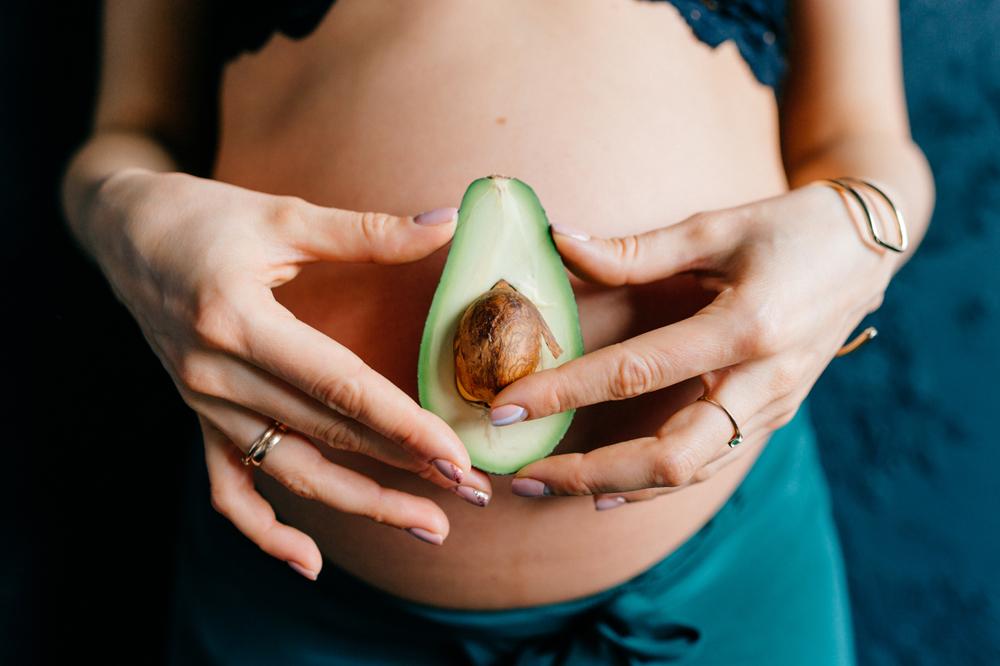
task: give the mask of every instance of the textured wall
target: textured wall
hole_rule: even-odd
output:
[[[860,660],[864,665],[955,665],[1000,664],[1000,519],[1000,442],[1000,389],[1000,121],[1000,3],[993,0],[902,0],[902,23],[906,85],[914,136],[931,161],[938,189],[936,212],[922,248],[892,282],[883,307],[869,318],[881,333],[869,346],[832,364],[815,388],[811,400],[848,562]]]

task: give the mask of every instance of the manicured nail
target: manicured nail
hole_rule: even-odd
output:
[[[617,496],[613,497],[607,497],[596,500],[596,510],[601,511],[607,510],[619,507],[626,503],[626,499],[621,496]]]
[[[490,499],[490,495],[484,491],[468,486],[459,485],[451,488],[457,495],[466,501],[480,507],[485,507],[488,503]]]
[[[550,224],[552,230],[556,233],[567,236],[576,240],[583,241],[587,241],[591,240],[591,236],[584,232],[567,227],[563,225],[555,224]]]
[[[535,497],[552,495],[551,489],[541,481],[529,478],[517,478],[512,481],[511,489],[514,494],[525,497]]]
[[[434,459],[432,462],[439,471],[447,478],[457,483],[461,482],[463,478],[462,470],[452,462],[442,459]]]
[[[512,424],[524,420],[527,415],[526,409],[519,405],[512,404],[491,408],[490,415],[491,423],[495,426],[502,426]]]
[[[416,527],[406,528],[406,531],[415,537],[425,542],[437,545],[441,545],[444,539],[441,535],[434,533],[422,528]]]
[[[290,567],[298,573],[310,580],[316,581],[318,574],[308,569],[293,561],[287,561]]]
[[[419,225],[428,226],[441,224],[449,222],[456,218],[459,209],[452,207],[444,207],[421,213],[414,218],[414,222]]]

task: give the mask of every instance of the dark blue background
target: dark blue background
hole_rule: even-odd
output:
[[[82,655],[99,654],[106,663],[159,663],[164,635],[182,466],[170,447],[192,436],[193,418],[127,312],[115,300],[101,277],[76,249],[63,229],[56,192],[62,164],[87,131],[96,62],[97,2],[62,0],[42,4],[0,3],[0,150],[0,196],[6,235],[0,249],[5,275],[3,294],[9,364],[23,373],[5,377],[5,387],[15,389],[5,423],[3,505],[11,523],[0,544],[0,663],[75,663]],[[861,663],[867,665],[1000,665],[1000,483],[1000,390],[1000,266],[1000,2],[993,0],[903,0],[902,21],[906,82],[914,135],[931,160],[938,188],[936,213],[925,242],[891,284],[884,306],[870,318],[881,334],[861,350],[833,362],[810,397],[847,557]]]
[[[928,234],[913,258],[894,278],[881,309],[868,318],[881,334],[859,351],[834,361],[814,388],[810,401],[835,502],[836,515],[846,553],[861,663],[866,664],[945,665],[1000,664],[1000,392],[1000,138],[1000,2],[985,0],[903,0],[902,27],[906,86],[913,135],[931,162],[938,190],[936,208]]]

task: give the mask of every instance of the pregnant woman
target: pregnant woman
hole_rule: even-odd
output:
[[[201,424],[203,440],[192,444],[170,642],[176,664],[633,664],[852,664],[854,660],[844,569],[804,397],[921,241],[934,202],[930,171],[909,133],[901,76],[897,5],[889,0],[791,1],[469,0],[214,3],[119,0],[106,3],[102,76],[93,132],[66,169],[64,199],[70,227],[134,317]],[[478,471],[449,425],[416,403],[416,368],[421,332],[456,223],[456,207],[469,182],[492,173],[518,177],[533,187],[545,207],[576,295],[587,354],[509,385],[491,404],[497,428],[577,407],[573,425],[553,454],[505,477]],[[274,447],[244,462],[263,433]]]

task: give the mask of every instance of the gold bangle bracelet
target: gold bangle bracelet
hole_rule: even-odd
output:
[[[877,329],[873,326],[869,326],[847,343],[842,346],[835,355],[835,357],[842,357],[856,350],[874,338],[878,333]]]
[[[905,252],[908,247],[908,235],[906,225],[901,212],[891,199],[883,190],[867,180],[859,178],[845,177],[830,179],[821,179],[816,182],[830,186],[840,192],[850,194],[859,204],[863,210],[869,231],[876,244],[897,253]],[[890,207],[896,221],[899,234],[900,242],[896,244],[882,238],[877,229],[871,212],[860,193],[849,184],[852,182],[866,185],[879,195]]]
[[[816,182],[830,186],[841,193],[848,193],[859,203],[865,215],[869,230],[874,241],[879,245],[897,253],[904,252],[908,246],[908,237],[905,223],[902,214],[885,192],[872,183],[863,179],[851,177],[843,177],[832,179],[823,179]],[[848,183],[852,182],[863,184],[869,187],[885,200],[892,210],[898,225],[900,241],[898,245],[887,241],[880,237],[876,228],[871,212],[863,198],[857,190]],[[873,339],[879,333],[874,326],[869,326],[844,345],[836,352],[835,357],[841,357],[851,353]]]

